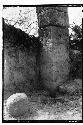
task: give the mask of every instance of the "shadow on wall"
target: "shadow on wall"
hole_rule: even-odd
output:
[[[24,92],[30,94],[30,91],[32,91],[36,89],[40,89],[41,87],[41,85],[39,83],[40,79],[39,74],[39,66],[40,48],[41,47],[40,44],[39,39],[34,37],[35,36],[30,36],[24,32],[19,29],[17,29],[14,27],[10,25],[4,23],[4,20],[3,22],[3,56],[3,80],[4,82],[3,86],[4,92],[4,98],[8,98],[11,94],[18,92]]]

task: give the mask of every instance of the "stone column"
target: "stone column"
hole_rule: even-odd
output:
[[[67,7],[37,7],[37,13],[38,21],[39,31],[39,35],[42,46],[40,60],[40,70],[41,78],[42,82],[47,90],[48,90],[52,93],[54,93],[57,87],[61,85],[65,82],[67,81],[69,73],[69,33],[68,29],[69,25],[68,14]]]

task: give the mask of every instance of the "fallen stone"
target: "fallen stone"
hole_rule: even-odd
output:
[[[60,86],[59,86],[62,91],[64,91],[69,92],[67,93],[74,95],[72,94],[78,95],[82,93],[82,80],[80,79],[76,79],[69,81],[69,82],[64,84]]]
[[[30,103],[28,98],[26,94],[24,93],[17,93],[12,95],[7,99],[6,106],[7,111],[10,115],[11,116],[15,118],[18,117],[25,115],[25,113],[30,111]]]

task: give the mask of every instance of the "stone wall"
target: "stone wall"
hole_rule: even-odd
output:
[[[4,57],[4,90],[4,98],[8,98],[11,94],[18,92],[24,92],[29,94],[29,92],[34,90],[38,85],[38,79],[39,69],[38,65],[39,43],[38,38],[32,37],[32,38],[30,37],[22,31],[13,27],[14,26],[9,26],[5,24],[4,23],[3,27],[4,49],[3,55]]]
[[[39,35],[40,41],[39,39],[34,37],[32,38],[22,31],[11,26],[4,25],[3,32],[4,30],[4,87],[5,95],[9,94],[8,96],[12,94],[13,93],[20,92],[24,92],[33,91],[35,87],[39,89],[43,86],[52,93],[54,94],[56,90],[57,87],[63,84],[68,80],[69,70],[69,33],[68,29],[69,23],[68,18],[67,7],[37,7],[37,11],[39,30]]]

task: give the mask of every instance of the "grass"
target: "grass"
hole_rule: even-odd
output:
[[[65,89],[66,89],[66,92],[63,94],[62,95],[63,92],[57,92],[57,93],[56,97],[53,98],[49,96],[49,95],[46,91],[36,92],[38,93],[33,93],[30,98],[30,103],[32,106],[33,111],[29,113],[28,111],[24,116],[22,116],[17,118],[13,118],[10,116],[9,115],[6,111],[6,106],[5,106],[4,107],[4,120],[82,120],[82,86],[81,88],[82,84],[82,80],[78,79],[76,80],[75,80],[63,86],[63,87],[61,86],[62,91]],[[72,92],[71,89],[72,87],[70,86],[73,86]],[[4,106],[5,104],[4,102]]]

